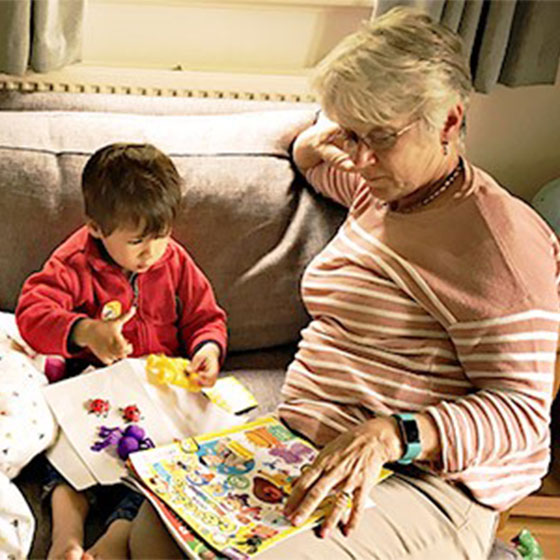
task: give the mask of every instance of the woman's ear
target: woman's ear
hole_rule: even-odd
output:
[[[457,103],[450,108],[447,115],[446,120],[441,131],[441,140],[442,144],[451,142],[459,137],[464,115],[464,107],[462,103]]]
[[[100,239],[103,237],[103,233],[100,227],[92,220],[87,220],[86,225],[87,228],[90,235],[95,238]]]

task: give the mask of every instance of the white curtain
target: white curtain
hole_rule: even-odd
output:
[[[474,84],[476,91],[487,92],[497,83],[513,86],[540,84],[554,84],[557,75],[560,57],[560,0],[374,0],[373,18],[398,5],[408,5],[420,8],[461,35],[470,56]]]
[[[0,72],[15,75],[22,75],[29,68],[37,72],[47,72],[78,61],[81,55],[83,20],[85,0],[0,0]]]

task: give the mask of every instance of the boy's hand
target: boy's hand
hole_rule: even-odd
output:
[[[221,351],[218,345],[213,342],[208,342],[201,347],[193,356],[191,360],[192,369],[196,372],[199,385],[203,387],[211,387],[215,384],[220,368],[219,360]]]
[[[133,347],[125,338],[122,334],[122,330],[126,322],[132,318],[136,312],[136,308],[132,307],[129,311],[117,319],[107,320],[81,319],[73,330],[72,335],[72,342],[81,347],[87,347],[104,365],[110,365],[115,362],[128,356],[133,352]]]

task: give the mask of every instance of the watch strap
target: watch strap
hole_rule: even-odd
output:
[[[420,434],[415,414],[406,412],[392,414],[392,416],[396,419],[401,435],[404,448],[404,455],[396,462],[400,464],[409,464],[420,455],[422,448],[420,440]]]

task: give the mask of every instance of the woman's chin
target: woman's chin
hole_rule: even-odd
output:
[[[391,186],[387,183],[381,179],[374,179],[370,180],[366,180],[366,184],[368,188],[372,195],[381,200],[385,202],[389,201],[391,197]]]
[[[373,179],[365,179],[366,185],[373,196],[384,203],[390,203],[399,199],[404,196],[405,190],[401,188],[393,181],[384,177]]]

